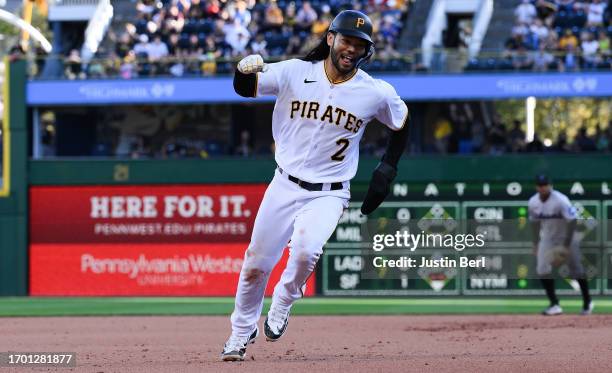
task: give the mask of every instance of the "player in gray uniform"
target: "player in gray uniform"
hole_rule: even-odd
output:
[[[567,196],[553,189],[547,175],[537,175],[536,180],[537,193],[528,201],[529,216],[533,229],[533,250],[537,258],[537,267],[536,271],[546,292],[551,305],[542,312],[543,315],[558,315],[563,313],[556,295],[552,275],[553,267],[559,265],[563,262],[567,263],[572,277],[577,280],[581,290],[583,301],[582,315],[591,314],[594,306],[590,296],[584,269],[581,261],[582,257],[579,244],[581,239],[580,234],[576,232],[577,218],[577,213]]]

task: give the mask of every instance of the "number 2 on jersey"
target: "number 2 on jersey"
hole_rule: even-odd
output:
[[[347,148],[349,144],[349,140],[347,139],[340,139],[335,143],[340,146],[340,148],[336,153],[331,156],[331,159],[335,161],[340,161],[344,160],[345,156],[343,153]]]

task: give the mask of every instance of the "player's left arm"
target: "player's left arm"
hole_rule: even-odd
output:
[[[406,105],[397,94],[391,85],[383,82],[382,91],[383,96],[381,102],[376,118],[392,130],[386,149],[381,161],[373,172],[369,187],[361,209],[362,213],[366,215],[371,213],[382,203],[389,193],[391,184],[395,178],[397,173],[397,165],[406,145],[409,131],[408,130],[409,112]]]

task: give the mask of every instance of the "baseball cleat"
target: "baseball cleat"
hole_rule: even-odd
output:
[[[592,300],[587,306],[587,307],[582,309],[580,313],[580,315],[588,315],[592,314],[594,307],[594,303]]]
[[[557,315],[561,315],[563,312],[562,308],[558,305],[555,304],[548,307],[544,310],[542,311],[542,315],[551,316]]]
[[[221,356],[222,361],[244,361],[245,356],[246,352],[246,345],[254,343],[256,338],[260,334],[257,327],[249,337],[243,337],[231,336],[225,344]]]
[[[271,309],[264,323],[264,331],[267,341],[273,342],[278,340],[285,332],[287,328],[288,323],[289,311],[285,312],[277,311]]]

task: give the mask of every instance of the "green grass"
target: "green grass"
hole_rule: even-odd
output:
[[[77,297],[73,298],[47,297],[0,297],[0,316],[72,316],[115,315],[229,315],[233,308],[233,298],[156,297],[95,297],[87,298]],[[445,297],[443,298],[309,298],[298,301],[292,309],[292,315],[381,315],[414,314],[536,314],[546,305],[545,297],[523,298],[459,298]],[[565,299],[561,297],[562,305],[567,313],[577,313],[581,305],[581,299],[574,297]],[[612,314],[612,299],[595,297],[596,307],[595,313],[605,313]],[[266,299],[266,311],[270,301]]]

